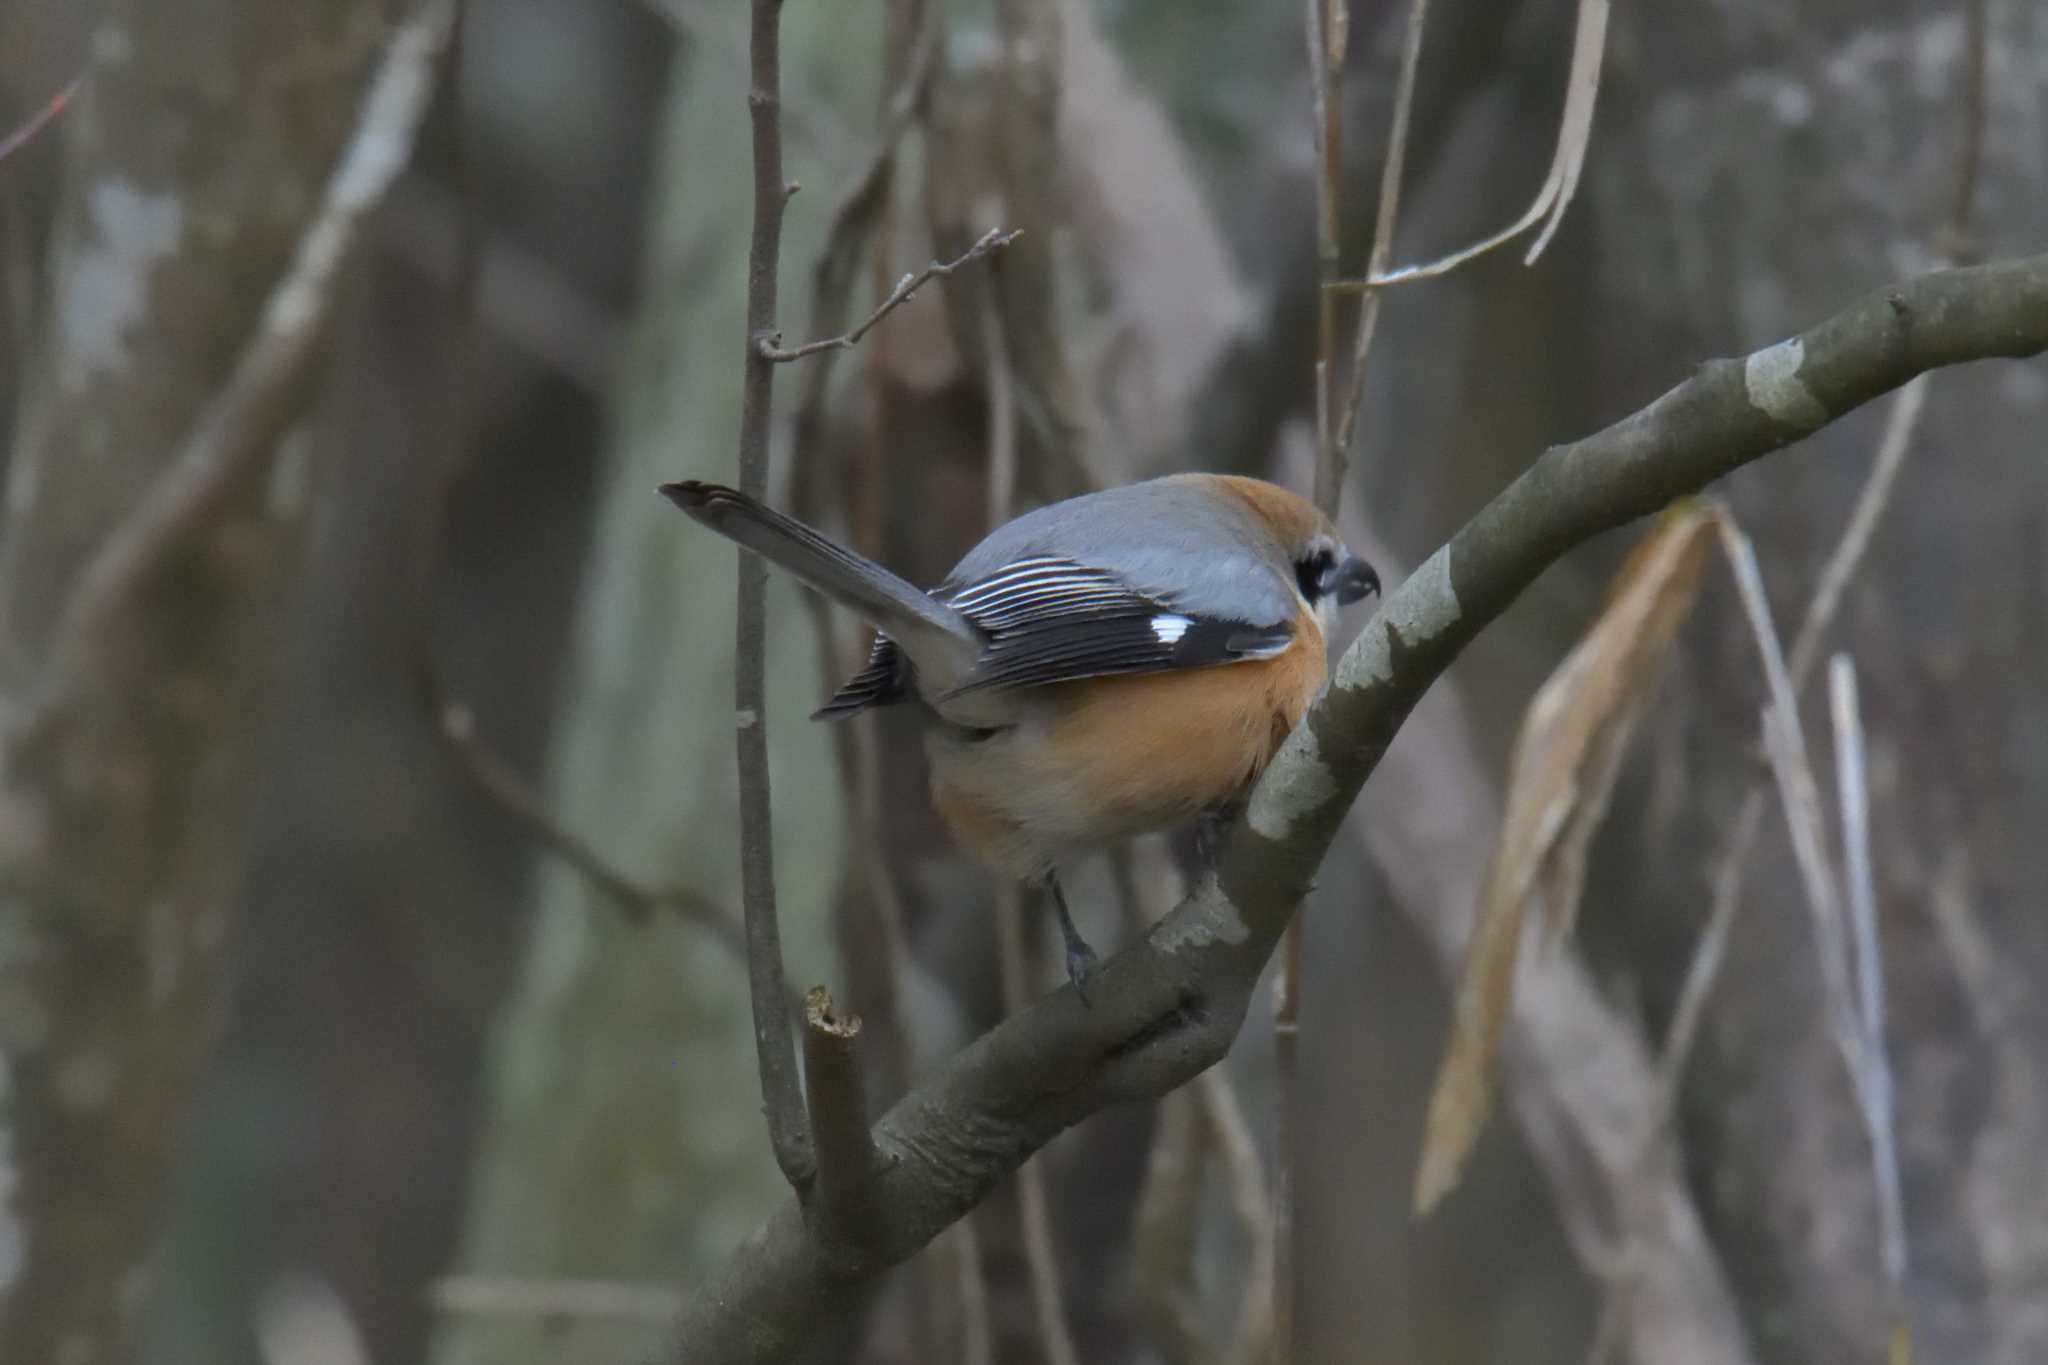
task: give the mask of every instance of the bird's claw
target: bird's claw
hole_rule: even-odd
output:
[[[1091,1003],[1088,992],[1088,983],[1099,967],[1099,958],[1092,948],[1083,941],[1073,938],[1066,945],[1066,966],[1068,975],[1078,997],[1085,1006]]]

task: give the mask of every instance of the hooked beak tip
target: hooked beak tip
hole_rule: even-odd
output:
[[[1347,560],[1339,569],[1334,590],[1339,604],[1350,605],[1369,595],[1378,595],[1381,591],[1380,579],[1372,566],[1361,559],[1354,557]]]

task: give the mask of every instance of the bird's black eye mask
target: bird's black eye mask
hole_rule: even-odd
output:
[[[1319,546],[1306,557],[1296,563],[1297,583],[1304,598],[1313,606],[1332,596],[1341,605],[1350,605],[1368,595],[1380,593],[1380,582],[1375,570],[1362,559],[1344,554],[1329,546]]]

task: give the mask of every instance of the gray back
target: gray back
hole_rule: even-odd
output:
[[[1217,495],[1185,476],[1168,477],[1087,494],[1034,510],[997,529],[958,562],[943,587],[984,578],[1018,559],[1051,554],[1115,573],[1133,589],[1177,610],[1268,626],[1291,620],[1297,609],[1293,566],[1264,533],[1250,511],[1234,497]]]

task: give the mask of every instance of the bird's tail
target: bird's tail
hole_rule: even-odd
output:
[[[819,592],[866,618],[902,646],[913,663],[941,690],[967,675],[979,655],[982,642],[978,630],[962,615],[880,565],[840,545],[811,528],[732,488],[704,482],[686,481],[663,484],[660,491],[695,520],[756,553]]]

